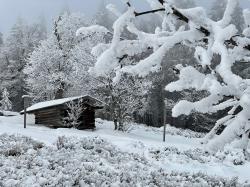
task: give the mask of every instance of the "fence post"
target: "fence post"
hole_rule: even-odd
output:
[[[161,92],[161,96],[163,100],[163,142],[165,142],[166,134],[166,101],[164,91],[165,93],[165,86],[162,86]],[[164,70],[162,66],[162,84],[166,83],[165,82],[165,68]]]
[[[164,98],[164,108],[163,113],[164,111],[163,118],[163,126],[164,124],[163,133],[163,142],[165,142],[166,134],[166,102]]]
[[[22,96],[24,103],[24,128],[26,128],[27,124],[27,114],[28,100],[30,97],[29,95],[24,95]]]

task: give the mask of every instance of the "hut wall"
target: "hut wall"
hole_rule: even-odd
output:
[[[40,109],[33,112],[35,115],[35,123],[38,124],[44,125],[49,127],[54,128],[64,127],[63,120],[67,115],[68,106],[66,104],[62,104],[62,105],[55,106],[47,108]],[[83,106],[84,106],[84,110],[79,120],[81,124],[79,125],[78,129],[94,129],[95,127],[95,110],[104,108],[102,107],[91,106],[89,103],[84,103]],[[88,101],[83,101],[86,102]]]
[[[56,107],[47,109],[40,110],[35,112],[35,123],[37,124],[41,124],[50,127],[54,127],[54,128],[58,127],[62,127],[63,125],[62,119],[61,114],[60,116],[61,111],[60,107]]]

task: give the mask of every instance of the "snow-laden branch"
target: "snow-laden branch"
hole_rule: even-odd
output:
[[[235,25],[231,24],[232,15],[238,2],[237,0],[229,0],[224,15],[222,19],[216,22],[207,17],[204,8],[178,9],[170,1],[156,0],[147,0],[152,9],[144,12],[138,12],[129,1],[125,1],[128,7],[127,11],[118,17],[113,26],[113,38],[111,44],[100,44],[92,50],[93,54],[97,55],[97,61],[91,72],[98,76],[107,76],[114,70],[119,78],[122,72],[127,72],[144,77],[151,72],[156,72],[161,69],[162,62],[167,52],[177,44],[184,44],[195,49],[195,57],[199,65],[205,68],[209,68],[210,72],[203,73],[190,66],[180,68],[179,80],[168,85],[166,89],[170,91],[181,91],[185,89],[195,89],[201,91],[206,90],[210,95],[197,102],[181,101],[173,108],[173,116],[178,116],[182,114],[188,115],[193,112],[213,113],[230,107],[229,115],[230,119],[225,122],[226,128],[218,138],[212,134],[216,133],[218,126],[222,123],[217,123],[208,136],[213,137],[213,141],[209,141],[207,147],[214,151],[221,149],[227,144],[240,136],[245,137],[245,133],[249,133],[250,125],[248,119],[250,119],[250,79],[244,79],[232,71],[232,66],[244,59],[248,59],[250,55],[249,23],[250,11],[245,9],[244,14],[246,27],[241,35],[239,35]],[[136,17],[152,13],[158,14],[162,22],[162,27],[156,27],[154,33],[146,33],[137,28],[135,22]],[[148,51],[152,52],[144,58],[134,58],[134,61],[124,63],[124,59],[138,55]],[[133,39],[120,39],[126,31],[134,36]],[[212,60],[215,54],[220,56],[220,62],[216,65]],[[179,24],[181,19],[182,25]]]
[[[243,35],[235,37],[238,31],[235,26],[231,24],[231,17],[237,2],[233,0],[229,0],[222,20],[216,22],[209,20],[208,24],[212,35],[208,39],[207,48],[197,46],[195,55],[197,60],[202,66],[211,65],[214,53],[220,55],[220,63],[208,74],[201,73],[191,67],[186,67],[180,70],[179,80],[168,85],[166,89],[170,91],[181,91],[181,90],[193,88],[197,90],[207,90],[211,95],[197,102],[181,101],[173,108],[173,116],[178,116],[182,114],[188,115],[193,112],[210,113],[227,108],[231,108],[227,116],[218,121],[212,130],[205,138],[203,142],[207,143],[207,147],[209,150],[216,151],[223,148],[228,143],[230,143],[241,136],[244,137],[250,128],[250,124],[248,120],[250,119],[250,79],[244,79],[232,71],[232,67],[235,63],[239,63],[241,59],[244,59],[250,52],[244,49],[248,49],[249,39]],[[215,135],[222,125],[226,127],[220,136],[215,136]],[[228,47],[224,42],[229,42],[234,47]],[[223,101],[226,96],[230,96],[230,99]],[[239,108],[240,106],[241,110],[236,112],[236,108]]]

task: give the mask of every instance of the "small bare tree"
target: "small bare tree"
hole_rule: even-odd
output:
[[[150,88],[151,82],[144,79],[143,81],[138,77],[132,76],[129,74],[121,74],[120,80],[117,82],[113,82],[111,73],[108,78],[102,77],[102,81],[93,88],[93,92],[106,103],[106,111],[114,122],[114,126],[115,126],[114,130],[126,131],[128,124],[133,121],[133,116],[134,112],[143,112],[147,102],[148,89]]]
[[[67,117],[64,118],[64,124],[69,127],[78,128],[80,124],[80,123],[79,119],[84,109],[82,102],[82,99],[80,99],[76,101],[71,101],[66,104],[68,108],[67,113]]]

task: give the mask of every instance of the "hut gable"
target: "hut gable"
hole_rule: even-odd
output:
[[[64,119],[67,115],[67,110],[69,110],[68,105],[66,105],[70,102],[76,102],[81,101],[82,105],[84,106],[83,109],[82,113],[79,119],[80,122],[79,129],[91,129],[95,128],[95,110],[104,108],[104,103],[99,100],[87,95],[88,96],[80,96],[54,100],[42,102],[35,104],[31,106],[26,109],[27,113],[36,115],[35,116],[35,122],[36,124],[40,124],[54,128],[65,127],[64,122],[63,124]],[[22,110],[21,115],[23,112]]]

